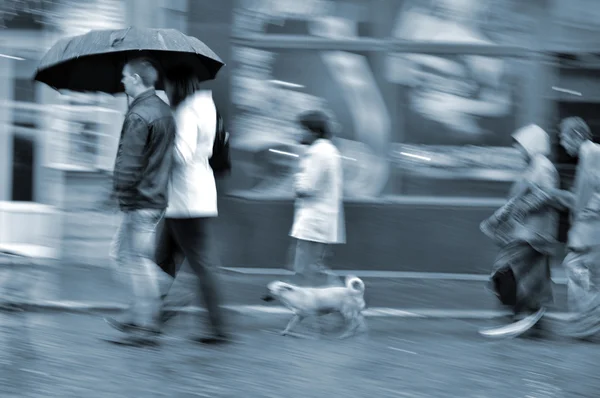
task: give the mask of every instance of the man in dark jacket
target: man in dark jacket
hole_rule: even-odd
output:
[[[123,214],[123,218],[115,239],[117,264],[131,274],[135,301],[130,309],[130,318],[125,323],[107,317],[107,323],[120,330],[128,330],[134,327],[145,333],[153,333],[158,330],[157,317],[160,304],[159,277],[159,270],[154,262],[155,228],[163,216],[168,203],[168,184],[172,163],[173,144],[176,132],[176,126],[170,107],[156,95],[155,86],[158,79],[158,72],[149,59],[139,58],[126,63],[122,73],[122,81],[127,95],[133,99],[124,120],[114,168],[114,193]]]

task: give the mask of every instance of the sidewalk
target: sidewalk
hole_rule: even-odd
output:
[[[276,331],[256,327],[234,330],[234,344],[217,347],[207,347],[190,342],[189,337],[198,330],[184,320],[172,326],[157,348],[134,348],[110,344],[106,339],[116,339],[122,336],[107,326],[101,318],[87,315],[26,313],[14,316],[0,316],[0,396],[24,398],[72,397],[106,398],[113,397],[297,398],[343,396],[352,398],[375,397],[388,398],[411,397],[415,398],[478,397],[498,398],[513,397],[598,397],[598,382],[595,365],[600,349],[598,345],[552,338],[539,340],[515,339],[492,342],[477,335],[477,328],[487,325],[485,321],[411,321],[380,319],[369,319],[369,334],[345,340],[336,339],[337,333],[324,333],[320,339],[277,336]]]
[[[484,318],[499,315],[497,301],[484,287],[487,275],[393,273],[355,272],[364,280],[366,287],[367,316],[455,318]],[[131,298],[131,291],[128,285],[122,283],[112,270],[98,267],[68,266],[57,265],[47,269],[40,267],[19,269],[17,278],[6,269],[0,270],[0,281],[5,280],[2,284],[2,300],[17,303],[27,310],[92,312],[108,312],[123,310]],[[266,285],[272,280],[285,279],[284,270],[224,269],[220,273],[224,305],[236,312],[259,314],[288,315],[288,311],[277,304],[266,304],[260,299],[266,293]],[[566,285],[555,284],[555,307],[552,312],[566,312]],[[183,273],[173,287],[174,292],[193,291],[195,280],[193,276]]]

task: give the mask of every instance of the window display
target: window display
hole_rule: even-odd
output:
[[[346,196],[353,198],[374,198],[410,194],[402,186],[405,175],[418,176],[434,185],[436,179],[486,180],[508,182],[525,166],[511,146],[511,133],[526,119],[523,115],[528,105],[521,97],[530,63],[518,57],[473,55],[468,53],[446,54],[391,53],[375,49],[361,52],[333,47],[329,49],[275,49],[255,45],[251,47],[237,46],[232,49],[232,146],[254,155],[245,158],[244,171],[256,181],[251,192],[264,197],[291,195],[293,174],[302,148],[297,143],[298,128],[294,121],[298,114],[309,109],[324,109],[332,115],[338,128],[336,142],[343,156]],[[288,35],[303,35],[333,40],[350,37],[421,42],[455,43],[492,46],[501,45],[530,45],[539,22],[535,12],[544,2],[458,0],[412,1],[378,1],[376,8],[371,2],[354,0],[293,2],[293,7],[269,7],[275,3],[268,0],[239,0],[234,11],[232,33],[240,38],[244,33],[281,37]]]

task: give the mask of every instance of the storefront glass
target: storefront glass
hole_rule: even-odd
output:
[[[509,46],[532,47],[539,20],[534,12],[541,2],[458,0],[441,0],[426,2],[381,0],[314,0],[302,2],[238,0],[233,11],[232,35],[235,43],[230,64],[233,144],[241,153],[242,169],[251,182],[244,187],[248,193],[266,198],[290,196],[292,177],[302,148],[297,143],[296,117],[304,110],[322,109],[331,114],[337,127],[336,142],[343,156],[346,196],[355,199],[380,199],[406,195],[433,196],[503,196],[506,186],[525,165],[511,148],[511,134],[527,117],[528,103],[522,98],[531,65],[525,50],[511,55]],[[402,50],[389,52],[389,48],[401,48],[403,43],[439,43],[436,51],[429,53]],[[488,55],[469,48],[490,47]],[[463,52],[446,50],[459,43]]]

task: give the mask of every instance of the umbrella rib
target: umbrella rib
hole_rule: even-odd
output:
[[[187,35],[183,34],[184,39],[186,42],[190,47],[195,54],[196,51],[194,47],[190,41],[189,42],[189,37]]]
[[[123,36],[113,39],[112,44],[111,42],[111,47],[115,47],[118,43],[120,43],[124,41],[127,35],[131,29],[131,26],[129,26],[125,31],[123,35]]]

